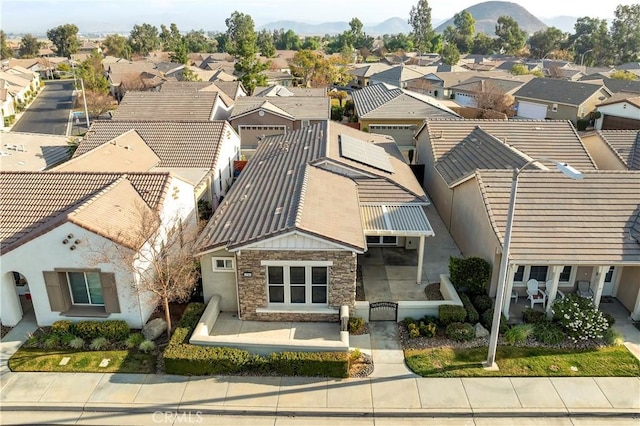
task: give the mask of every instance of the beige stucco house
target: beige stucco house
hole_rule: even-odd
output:
[[[614,130],[619,129],[624,130],[633,129],[640,130],[640,95],[631,95],[627,93],[621,93],[613,96],[604,102],[597,105],[597,111],[600,113],[595,122],[595,128],[598,130]]]

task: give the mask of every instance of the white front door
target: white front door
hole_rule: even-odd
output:
[[[602,295],[605,296],[614,296],[614,290],[617,274],[619,268],[611,266],[605,276],[605,278]]]

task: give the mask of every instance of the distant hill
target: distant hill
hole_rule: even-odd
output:
[[[550,18],[540,18],[544,23],[550,27],[555,27],[559,29],[564,32],[575,34],[575,30],[574,26],[578,18],[571,16],[557,16]]]
[[[349,22],[327,22],[319,24],[310,24],[297,21],[284,20],[268,23],[259,27],[258,30],[266,29],[270,31],[282,29],[291,30],[300,35],[314,35],[337,34],[349,29]],[[380,23],[371,25],[365,25],[362,30],[370,35],[378,35],[389,34],[406,33],[410,33],[410,27],[406,20],[398,17],[392,17]]]
[[[495,27],[500,16],[511,16],[519,25],[519,26],[529,34],[547,28],[547,25],[530,13],[524,8],[516,3],[500,1],[489,1],[480,3],[464,9],[471,13],[476,21],[475,25],[477,32],[482,32],[488,35],[495,35]],[[443,33],[446,27],[453,24],[453,17],[435,28],[436,32]]]

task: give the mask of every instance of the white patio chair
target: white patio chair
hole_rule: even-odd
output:
[[[546,296],[545,292],[540,289],[538,281],[534,279],[530,279],[527,283],[527,288],[526,292],[528,297],[527,298],[531,303],[531,308],[533,308],[535,304],[542,304],[544,309],[546,305]]]
[[[590,287],[590,282],[588,281],[577,281],[577,293],[580,297],[593,299],[594,295],[593,291]]]
[[[550,297],[549,290],[552,284],[552,280],[548,280],[545,284],[545,289],[544,291],[546,298],[548,304],[549,302]],[[556,294],[554,301],[564,299],[565,295],[561,290],[557,289]]]

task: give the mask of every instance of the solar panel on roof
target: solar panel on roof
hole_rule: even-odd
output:
[[[393,167],[390,161],[387,153],[383,148],[367,142],[341,134],[340,139],[341,156],[348,159],[391,173],[393,173]]]

